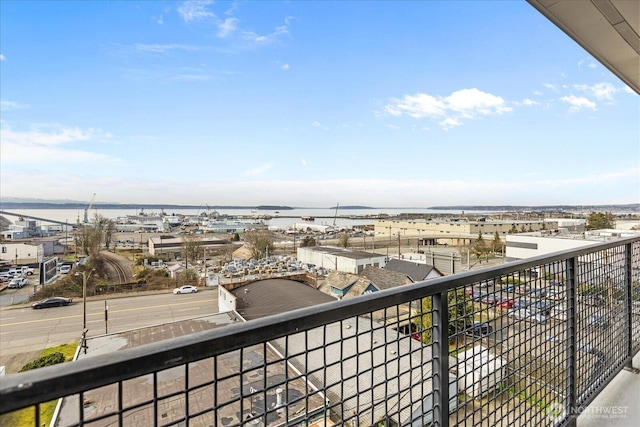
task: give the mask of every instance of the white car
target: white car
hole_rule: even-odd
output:
[[[508,312],[508,316],[513,318],[519,320],[527,321],[537,323],[545,323],[547,319],[544,315],[536,313],[530,310],[526,309],[513,309]]]
[[[62,274],[67,274],[71,271],[72,267],[69,265],[62,265],[60,268],[59,272]]]
[[[16,289],[21,288],[26,285],[27,285],[28,281],[27,278],[21,277],[18,277],[14,278],[9,282],[8,287],[11,288]]]
[[[173,294],[177,294],[194,293],[198,292],[198,291],[197,287],[190,285],[184,285],[184,286],[177,288],[173,289]]]

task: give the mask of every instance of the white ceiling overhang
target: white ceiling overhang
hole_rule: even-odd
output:
[[[640,0],[527,0],[530,4],[557,26],[618,77],[637,93],[640,94]]]

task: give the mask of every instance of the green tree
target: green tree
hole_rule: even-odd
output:
[[[493,241],[491,247],[493,252],[495,253],[500,252],[502,253],[504,246],[503,242],[502,242],[499,234],[498,231],[495,231]]]
[[[302,240],[300,246],[301,247],[311,247],[316,246],[316,241],[313,237],[309,236],[305,236]]]
[[[274,247],[271,235],[267,230],[258,230],[245,233],[245,244],[249,249],[253,258],[258,259],[265,258],[269,254],[273,254],[274,250]]]
[[[115,232],[115,224],[113,220],[107,219],[107,220],[104,224],[104,229],[103,227],[104,235],[104,242],[107,249],[108,251],[113,239],[113,235]]]
[[[587,217],[586,228],[587,230],[610,229],[615,228],[615,223],[613,215],[611,212],[601,213],[603,212],[591,212]]]
[[[447,292],[448,317],[449,321],[448,334],[450,338],[460,331],[464,330],[473,319],[474,307],[472,302],[464,289],[461,288]],[[433,317],[432,308],[432,297],[422,299],[422,316],[421,320],[422,326],[422,342],[425,344],[431,344],[432,340],[432,329],[431,331]]]
[[[487,245],[482,235],[482,232],[480,231],[477,238],[473,244],[471,248],[471,249],[476,256],[479,257],[486,253],[487,251]]]
[[[348,233],[345,232],[341,234],[338,242],[338,246],[345,248],[347,248],[349,245],[349,237]]]

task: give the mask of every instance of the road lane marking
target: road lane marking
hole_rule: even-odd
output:
[[[111,309],[108,310],[110,314],[133,311],[148,310],[184,305],[202,304],[203,300],[197,300],[197,301],[173,303],[162,305],[124,309],[115,310]],[[82,312],[81,314],[76,315],[34,320],[1,324],[0,323],[0,328],[4,327],[37,323],[76,318],[83,317]],[[92,313],[87,312],[87,317],[92,316],[104,316],[104,309]]]

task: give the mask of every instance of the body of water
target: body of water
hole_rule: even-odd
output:
[[[271,226],[276,226],[284,229],[303,222],[302,217],[315,217],[313,224],[328,225],[335,225],[339,227],[351,227],[361,225],[370,225],[374,224],[374,218],[344,218],[355,216],[362,217],[383,214],[392,216],[409,213],[420,214],[461,214],[462,210],[452,211],[415,208],[403,209],[382,208],[368,209],[343,209],[315,208],[284,210],[280,211],[270,210],[234,209],[179,208],[181,209],[167,208],[162,210],[134,209],[103,209],[99,208],[89,210],[88,217],[90,221],[97,214],[113,220],[130,215],[149,214],[160,214],[163,210],[166,215],[186,215],[191,216],[216,212],[224,215],[249,217],[269,216],[273,218],[264,221]],[[45,219],[73,224],[84,221],[84,209],[7,209],[12,214],[43,218],[38,224],[50,224]],[[13,223],[19,218],[5,213],[4,217]]]

